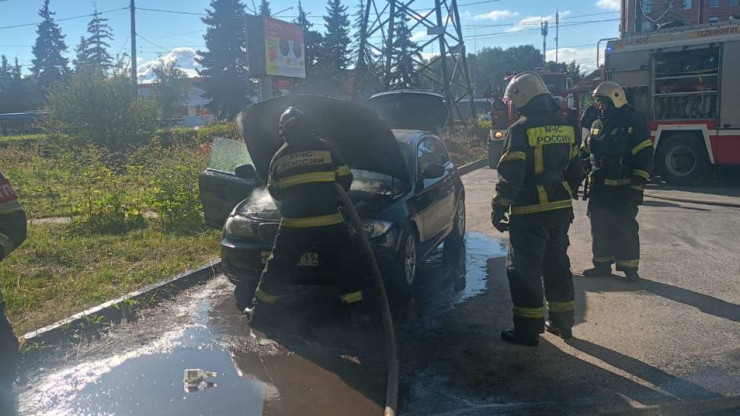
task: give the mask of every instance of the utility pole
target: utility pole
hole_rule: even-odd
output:
[[[547,55],[546,40],[548,33],[548,21],[546,20],[542,22],[541,23],[541,33],[543,37],[543,69],[547,68],[546,67],[547,59]]]
[[[559,11],[556,11],[555,19],[556,21],[556,26],[555,43],[556,47],[555,54],[555,61],[559,63]]]
[[[137,85],[137,67],[136,44],[136,35],[135,12],[135,0],[130,0],[130,15],[131,31],[130,35],[131,41],[131,73],[132,83],[133,89],[135,94],[138,94]]]

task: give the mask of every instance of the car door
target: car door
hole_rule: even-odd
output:
[[[212,144],[208,167],[199,176],[199,192],[206,224],[210,227],[221,230],[229,214],[238,203],[249,196],[252,190],[261,185],[260,180],[255,176],[237,177],[235,172],[239,166],[252,166],[251,158],[244,143],[224,138],[215,138]],[[245,169],[248,173],[251,169]]]
[[[421,243],[426,246],[435,244],[447,229],[454,214],[454,188],[451,175],[453,167],[443,143],[437,138],[433,136],[426,136],[419,141],[417,149],[417,184],[418,190],[417,195],[420,202],[420,216],[422,225],[419,230]],[[445,166],[445,173],[440,178],[424,178],[423,174],[428,164],[439,164]]]

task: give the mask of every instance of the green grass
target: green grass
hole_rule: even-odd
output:
[[[219,232],[212,230],[196,232],[190,235],[163,232],[153,227],[129,232],[122,235],[97,235],[75,231],[71,226],[56,224],[40,224],[30,227],[27,241],[0,264],[0,278],[9,318],[18,334],[25,333],[154,282],[160,281],[218,258]]]

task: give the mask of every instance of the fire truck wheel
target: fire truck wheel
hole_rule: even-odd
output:
[[[670,137],[660,144],[657,152],[656,163],[660,176],[668,183],[674,185],[691,185],[699,183],[709,175],[711,171],[711,165],[704,143],[697,137],[683,134]]]

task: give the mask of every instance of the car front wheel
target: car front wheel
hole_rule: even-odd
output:
[[[417,265],[417,239],[414,231],[408,231],[403,237],[403,242],[400,248],[394,268],[395,269],[392,284],[394,290],[403,294],[410,294],[413,290],[416,279]]]

